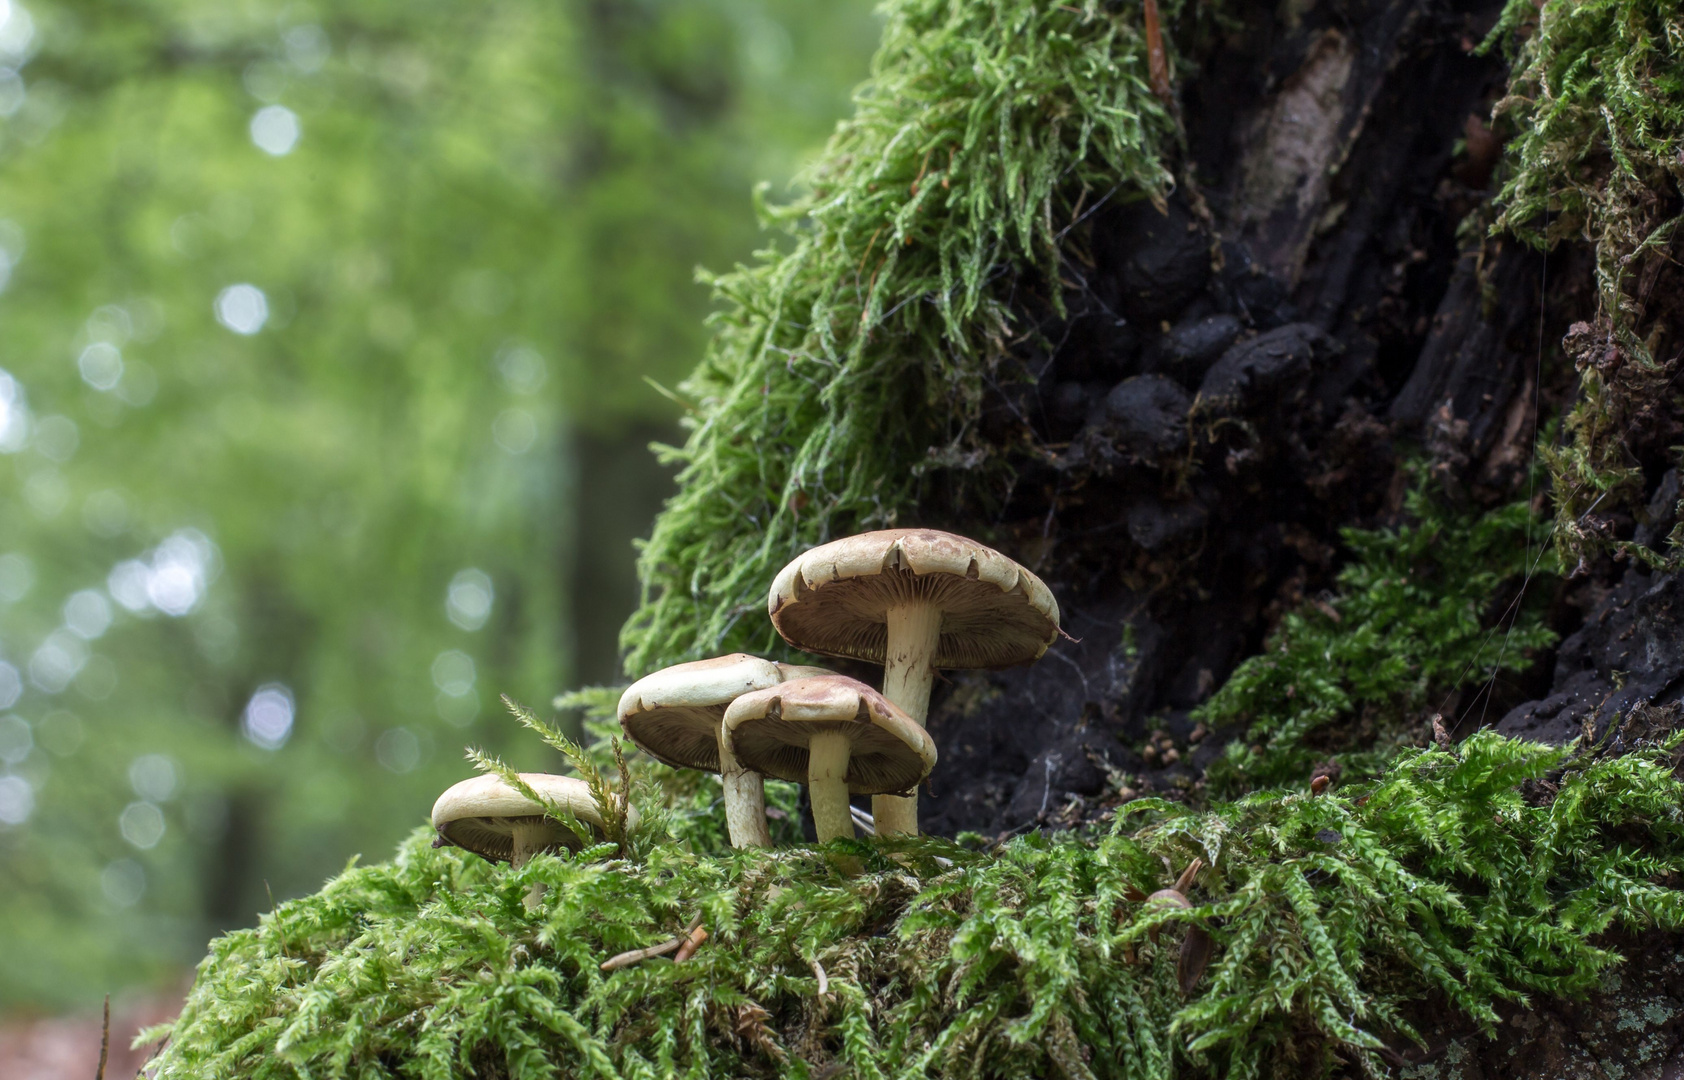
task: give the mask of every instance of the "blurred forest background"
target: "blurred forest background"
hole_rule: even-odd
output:
[[[506,0],[477,6],[439,0],[0,0],[0,1013],[88,1009],[109,989],[176,983],[215,931],[251,923],[276,900],[311,891],[355,854],[383,860],[447,784],[471,774],[460,748],[481,743],[528,767],[552,763],[496,705],[499,692],[541,705],[560,689],[619,677],[616,632],[635,602],[632,538],[644,534],[668,484],[645,444],[673,436],[678,407],[648,383],[673,384],[700,358],[710,300],[691,272],[744,260],[759,242],[748,193],[758,179],[786,185],[834,125],[865,72],[879,30],[867,0]]]

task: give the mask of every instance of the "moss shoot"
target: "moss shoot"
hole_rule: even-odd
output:
[[[647,838],[616,859],[611,843],[571,856],[540,856],[518,872],[413,836],[389,865],[349,868],[314,896],[282,904],[257,926],[215,941],[186,1005],[154,1067],[156,1077],[604,1077],[849,1076],[864,1077],[1171,1077],[1203,1063],[1229,1076],[1315,1075],[1339,1061],[1372,1067],[1416,1036],[1403,1005],[1432,995],[1490,1026],[1497,1002],[1588,990],[1616,958],[1594,941],[1608,927],[1684,927],[1684,897],[1654,880],[1684,870],[1684,786],[1672,775],[1677,739],[1617,757],[1582,757],[1481,732],[1452,752],[1408,750],[1377,780],[1319,795],[1262,793],[1200,813],[1148,799],[1132,804],[1105,829],[1020,838],[992,851],[934,839],[736,853]],[[699,917],[711,936],[688,962],[657,958],[604,974],[602,960],[670,938]],[[1143,902],[1196,858],[1204,862],[1186,910]],[[1188,972],[1180,942],[1196,926],[1213,942],[1208,966]],[[533,882],[549,885],[542,909],[529,913],[522,900]],[[847,854],[865,866],[856,877],[839,871]]]
[[[681,391],[691,412],[686,446],[663,451],[682,465],[678,493],[658,519],[640,562],[646,601],[624,630],[628,670],[641,671],[731,650],[769,651],[774,636],[756,614],[775,570],[798,550],[852,530],[890,525],[911,503],[928,453],[956,442],[975,420],[985,377],[1012,333],[1006,296],[1020,274],[1037,271],[1053,281],[1061,238],[1083,206],[1162,193],[1171,181],[1157,150],[1174,137],[1175,124],[1150,91],[1139,8],[1133,4],[1049,4],[1028,0],[898,0],[888,5],[884,42],[855,109],[806,178],[808,194],[790,206],[766,210],[791,244],[787,251],[768,250],[754,265],[707,278],[726,305],[706,358]]]
[[[1676,4],[1653,0],[1511,0],[1486,45],[1502,42],[1512,64],[1509,92],[1496,109],[1513,124],[1494,229],[1512,233],[1543,249],[1565,241],[1587,241],[1597,260],[1598,318],[1569,334],[1566,344],[1581,374],[1581,397],[1566,418],[1567,442],[1546,454],[1553,478],[1557,541],[1570,561],[1610,552],[1656,564],[1680,565],[1677,548],[1663,561],[1642,545],[1616,540],[1587,519],[1593,510],[1629,507],[1643,495],[1642,472],[1629,446],[1646,413],[1676,405],[1677,335],[1677,281],[1658,283],[1684,217],[1684,17]]]

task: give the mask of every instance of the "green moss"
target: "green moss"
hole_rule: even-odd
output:
[[[1684,18],[1676,4],[1661,0],[1511,0],[1487,43],[1504,42],[1512,65],[1509,93],[1496,110],[1513,124],[1495,230],[1508,230],[1542,249],[1564,241],[1588,241],[1596,256],[1599,316],[1566,343],[1581,373],[1582,397],[1567,418],[1568,443],[1549,452],[1557,517],[1556,538],[1570,561],[1610,550],[1658,564],[1652,552],[1638,545],[1615,542],[1590,519],[1591,512],[1629,506],[1642,495],[1642,476],[1627,444],[1645,412],[1675,393],[1670,380],[1676,359],[1664,363],[1652,353],[1657,331],[1664,336],[1669,328],[1656,324],[1650,292],[1682,220],[1677,203],[1684,188]]]
[[[1246,732],[1208,772],[1215,791],[1231,793],[1262,784],[1307,784],[1315,761],[1333,756],[1345,770],[1371,776],[1396,749],[1400,737],[1417,737],[1419,724],[1451,687],[1485,685],[1503,672],[1525,669],[1535,650],[1552,644],[1556,636],[1543,624],[1538,603],[1517,599],[1507,611],[1488,610],[1506,582],[1519,581],[1525,570],[1550,576],[1556,562],[1541,550],[1526,568],[1532,517],[1528,504],[1520,501],[1486,514],[1453,513],[1436,502],[1419,482],[1405,499],[1409,522],[1395,529],[1343,531],[1351,559],[1338,576],[1336,597],[1303,606],[1284,618],[1260,654],[1245,661],[1194,717],[1214,725],[1246,724]],[[1533,585],[1531,599],[1541,599],[1544,591]]]
[[[639,859],[608,859],[609,844],[572,858],[542,856],[517,873],[414,836],[389,865],[350,868],[314,896],[280,905],[257,926],[216,940],[155,1070],[161,1080],[207,1077],[662,1077],[819,1076],[838,1064],[852,1077],[1171,1077],[1202,1061],[1230,1076],[1313,1075],[1337,1059],[1375,1064],[1372,1053],[1411,1036],[1401,1006],[1434,994],[1488,1025],[1497,1001],[1588,990],[1615,959],[1594,941],[1608,927],[1684,927],[1684,898],[1653,880],[1684,870],[1684,787],[1671,774],[1676,741],[1623,757],[1565,760],[1563,752],[1481,733],[1453,753],[1409,750],[1377,781],[1317,797],[1266,792],[1201,814],[1158,802],[1135,803],[1106,831],[1021,838],[989,852],[937,840],[708,855],[672,841],[646,844]],[[690,963],[654,959],[604,975],[602,959],[669,938],[699,914],[712,935]],[[1178,990],[1179,939],[1195,923],[1212,935],[1215,953],[1189,997]],[[1196,856],[1206,862],[1187,911],[1149,906],[1140,900]],[[541,910],[528,913],[521,899],[533,881],[550,885]],[[1552,799],[1521,797],[1547,775],[1559,786]],[[861,858],[865,872],[850,878],[836,868],[842,852]]]
[[[1174,123],[1148,89],[1137,4],[1048,4],[1025,0],[894,0],[871,79],[806,180],[810,193],[791,205],[766,211],[791,246],[727,274],[706,276],[726,305],[705,360],[680,392],[691,408],[686,446],[662,451],[683,464],[678,493],[658,520],[640,561],[646,599],[622,636],[634,671],[737,648],[770,651],[773,634],[757,613],[776,569],[802,548],[850,530],[893,524],[911,505],[930,454],[960,443],[974,419],[984,380],[1013,332],[1006,297],[1026,272],[1054,282],[1058,250],[1077,207],[1161,193],[1170,183],[1156,150],[1174,136]]]

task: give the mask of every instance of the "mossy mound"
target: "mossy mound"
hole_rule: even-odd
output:
[[[1123,1077],[1313,1075],[1340,1064],[1374,1070],[1411,1041],[1404,1003],[1435,997],[1490,1025],[1497,1001],[1586,991],[1617,957],[1595,943],[1608,928],[1684,927],[1684,894],[1658,883],[1684,871],[1684,787],[1674,775],[1676,736],[1620,757],[1581,757],[1483,732],[1451,751],[1407,751],[1380,780],[1317,796],[1265,792],[1201,814],[1150,799],[1131,804],[1107,829],[1027,837],[990,850],[933,839],[731,854],[646,837],[617,858],[609,844],[573,857],[540,857],[518,873],[413,836],[389,865],[349,869],[315,896],[282,904],[256,927],[217,940],[153,1073],[158,1077],[819,1077]],[[712,936],[687,963],[656,958],[605,974],[598,967],[609,956],[669,939],[698,915]],[[1196,857],[1205,863],[1186,910],[1145,901]],[[1183,957],[1182,937],[1196,926],[1212,940],[1208,967]],[[522,898],[534,881],[550,886],[541,910],[527,912]]]

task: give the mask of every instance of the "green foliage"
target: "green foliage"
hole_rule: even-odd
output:
[[[650,0],[636,4],[519,0],[478,7],[443,1],[10,0],[0,32],[0,561],[0,918],[0,1007],[97,1008],[102,992],[146,981],[173,983],[214,931],[246,923],[271,900],[311,892],[354,851],[388,851],[444,786],[462,777],[461,745],[478,741],[525,769],[557,760],[535,740],[511,747],[490,719],[498,689],[535,699],[572,680],[572,641],[616,633],[625,610],[577,610],[567,576],[579,548],[631,564],[630,535],[602,535],[575,513],[574,430],[609,443],[628,422],[666,422],[673,410],[641,378],[676,379],[703,349],[708,296],[692,282],[692,265],[746,257],[756,242],[746,194],[756,177],[787,177],[842,113],[877,38],[868,0]],[[115,566],[154,555],[174,535],[202,570],[195,604],[124,606],[106,585]],[[245,738],[240,720],[255,691],[273,682],[289,689],[294,716],[282,747]],[[255,334],[237,334],[214,318],[219,291],[240,282],[263,290],[270,317]],[[271,106],[291,110],[302,134],[286,154],[254,146],[252,122]],[[493,602],[453,622],[446,590],[464,569],[470,596]],[[113,619],[66,626],[66,600],[86,591]],[[90,345],[104,368],[78,366]]]
[[[1205,1065],[1227,1076],[1314,1076],[1338,1058],[1378,1068],[1375,1052],[1412,1036],[1401,1006],[1436,997],[1489,1027],[1496,1002],[1588,990],[1616,959],[1593,941],[1604,929],[1684,928],[1684,896],[1654,882],[1684,870],[1684,787],[1673,775],[1679,738],[1621,757],[1580,756],[1480,732],[1453,752],[1407,750],[1381,779],[1324,795],[1262,793],[1205,812],[1143,800],[1102,833],[1023,837],[988,853],[933,839],[707,855],[670,841],[651,843],[643,860],[540,856],[519,872],[413,837],[390,865],[349,869],[315,896],[282,904],[256,927],[217,940],[155,1069],[160,1080],[236,1075],[255,1077],[811,1077],[838,1063],[853,1076],[1168,1078]],[[660,957],[605,975],[598,965],[613,954],[667,940],[699,915],[712,936],[686,964]],[[1176,987],[1179,940],[1195,924],[1215,940],[1212,960],[1186,999]],[[1184,911],[1140,902],[1195,857],[1207,864]],[[541,910],[523,908],[529,884],[549,884]],[[842,853],[865,864],[857,877],[839,872]]]
[[[1642,477],[1627,447],[1635,419],[1670,394],[1675,359],[1665,362],[1651,354],[1651,290],[1684,218],[1676,210],[1684,186],[1684,13],[1667,0],[1545,0],[1511,0],[1486,44],[1504,43],[1512,64],[1509,92],[1495,110],[1514,124],[1494,229],[1510,231],[1542,249],[1564,240],[1588,240],[1596,254],[1599,318],[1567,346],[1581,372],[1582,396],[1566,420],[1570,441],[1547,456],[1555,484],[1558,544],[1571,560],[1610,550],[1656,562],[1652,552],[1638,545],[1615,543],[1585,521],[1597,505],[1609,510],[1642,496]]]
[[[1247,731],[1207,773],[1217,790],[1231,792],[1244,786],[1308,783],[1315,761],[1336,754],[1343,768],[1371,775],[1395,748],[1394,736],[1427,705],[1429,693],[1487,681],[1528,665],[1531,652],[1554,642],[1537,606],[1518,597],[1493,628],[1490,606],[1503,584],[1527,572],[1552,574],[1555,564],[1541,552],[1528,567],[1530,507],[1521,501],[1481,515],[1456,514],[1435,503],[1425,486],[1417,483],[1405,500],[1411,523],[1375,531],[1345,529],[1342,535],[1352,557],[1337,578],[1340,594],[1328,603],[1308,604],[1285,616],[1261,654],[1245,660],[1195,716],[1211,724],[1247,723]],[[1335,735],[1326,729],[1339,719],[1354,722]]]
[[[1174,123],[1147,88],[1140,13],[1134,4],[1049,4],[1031,0],[894,0],[871,80],[856,97],[856,110],[806,177],[809,195],[766,213],[792,240],[788,252],[766,251],[754,265],[707,278],[726,305],[705,360],[681,390],[690,403],[689,440],[666,457],[683,463],[679,492],[658,520],[639,564],[646,597],[623,634],[631,672],[737,648],[763,652],[777,648],[770,627],[753,618],[779,565],[803,548],[849,530],[890,525],[912,503],[921,469],[961,441],[974,419],[983,382],[1011,333],[1010,290],[1026,272],[1054,281],[1059,245],[1079,203],[1159,195],[1170,183],[1156,150],[1173,136]]]
[[[1510,165],[1499,196],[1502,212],[1495,224],[1542,248],[1562,239],[1586,237],[1594,243],[1605,310],[1627,316],[1640,314],[1637,299],[1626,292],[1641,256],[1663,250],[1681,219],[1657,215],[1658,203],[1684,179],[1684,15],[1666,0],[1548,0],[1540,7],[1529,0],[1510,0],[1488,42],[1502,41],[1508,48],[1512,67],[1509,94],[1496,108],[1513,122],[1516,132],[1507,149]]]

